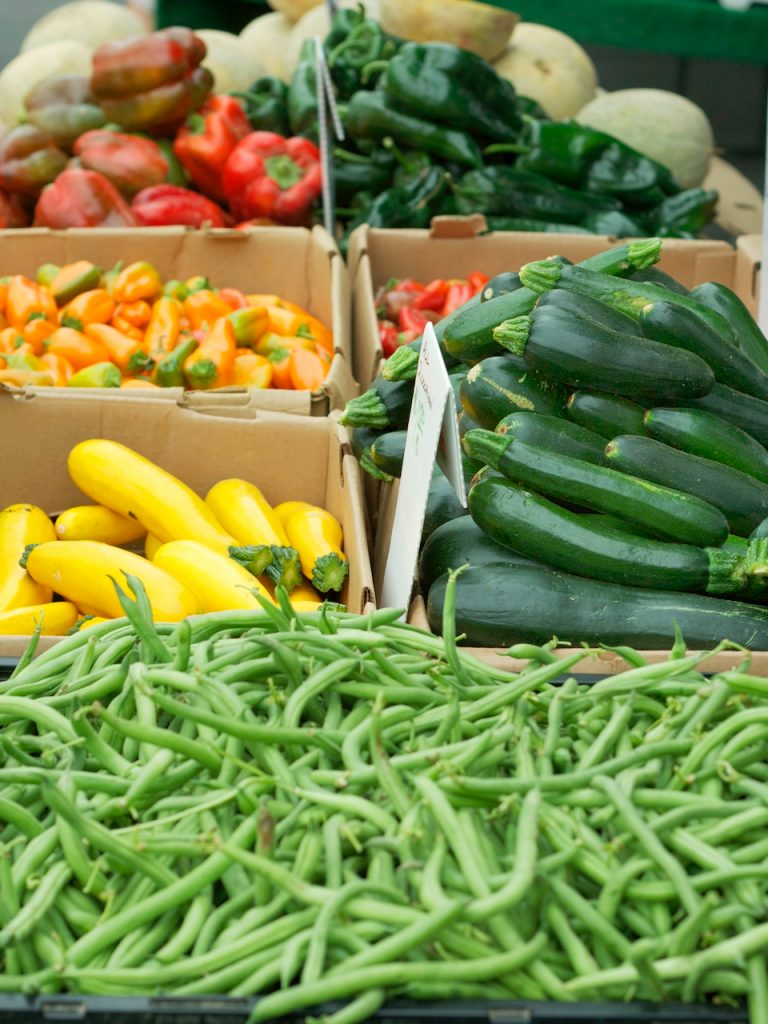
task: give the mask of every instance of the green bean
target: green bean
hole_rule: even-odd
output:
[[[380,1008],[385,1003],[386,993],[383,988],[377,988],[361,994],[340,1009],[319,1019],[315,1024],[361,1024],[371,1018]]]
[[[5,797],[0,796],[0,818],[10,824],[17,830],[31,839],[43,832],[43,827],[29,811],[12,800]]]
[[[101,719],[119,733],[142,744],[152,744],[175,752],[196,762],[216,775],[221,767],[221,758],[218,753],[198,742],[186,738],[169,730],[159,728],[118,717],[104,708],[98,708],[97,713]]]
[[[16,914],[0,929],[0,948],[4,948],[10,943],[27,936],[52,906],[61,889],[68,883],[72,873],[71,868],[64,862],[59,862],[51,867],[32,894],[29,900],[24,903]]]
[[[107,968],[114,970],[142,966],[158,948],[167,940],[178,924],[178,916],[175,910],[170,910],[163,914],[149,928],[130,933],[121,940],[114,949],[107,963]]]
[[[294,692],[289,697],[283,711],[283,724],[286,729],[298,729],[303,709],[307,702],[347,675],[358,663],[356,658],[347,657],[333,662],[304,679]]]
[[[228,919],[245,910],[250,904],[252,900],[252,894],[249,889],[213,909],[202,926],[192,949],[192,956],[197,956],[208,951],[221,931],[223,926]]]
[[[256,1024],[305,1008],[374,988],[417,981],[434,981],[444,979],[452,981],[474,981],[491,980],[508,972],[519,970],[537,957],[547,943],[544,933],[538,933],[531,941],[510,952],[487,957],[483,960],[446,962],[406,962],[372,966],[331,977],[326,979],[268,995],[259,1001],[248,1019],[248,1024]]]
[[[578,974],[588,974],[597,970],[598,966],[588,949],[571,926],[565,913],[556,903],[549,901],[546,906],[546,917],[555,937],[567,955],[574,971]]]

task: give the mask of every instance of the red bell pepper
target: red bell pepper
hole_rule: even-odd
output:
[[[379,340],[384,357],[389,357],[400,346],[399,333],[396,325],[390,321],[379,321]]]
[[[130,207],[112,183],[96,172],[78,168],[71,168],[60,174],[54,183],[43,189],[35,209],[34,225],[55,228],[112,226],[120,227],[137,226],[138,222]]]
[[[199,66],[206,52],[205,43],[189,29],[176,27],[145,35],[104,43],[93,54],[91,86],[108,120],[130,131],[151,130],[156,134],[172,133],[187,116],[201,107],[213,85],[213,78],[208,69]]]
[[[74,146],[74,153],[83,167],[98,172],[111,181],[121,192],[130,197],[144,189],[165,181],[168,173],[169,165],[158,144],[150,139],[106,130],[93,130],[85,133],[78,138]]]
[[[18,197],[10,193],[0,190],[0,229],[11,228],[28,227],[31,219]]]
[[[200,227],[207,223],[214,227],[226,227],[231,224],[231,220],[223,209],[214,202],[199,194],[183,187],[167,184],[161,184],[143,190],[133,199],[133,212],[139,223],[143,226],[185,225],[193,227]]]
[[[227,200],[222,185],[222,175],[227,159],[239,141],[251,133],[250,123],[240,102],[232,96],[217,95],[210,98],[203,106],[200,112],[190,116],[178,132],[173,146],[174,152],[192,182],[206,195],[219,201]]]
[[[450,286],[447,280],[441,279],[435,279],[429,283],[419,295],[414,300],[412,304],[412,309],[423,310],[431,310],[435,312],[441,312]]]
[[[52,182],[67,165],[68,157],[45,131],[29,123],[12,128],[0,140],[0,187],[33,202],[39,195],[44,186]]]
[[[467,282],[475,294],[483,289],[491,278],[479,271],[468,273]]]
[[[398,318],[398,329],[403,332],[410,331],[416,332],[417,336],[423,332],[429,319],[422,312],[411,307],[404,307],[399,311]]]
[[[473,296],[474,292],[472,288],[469,284],[462,282],[458,282],[450,286],[442,312],[443,317],[447,316],[470,300]]]
[[[310,140],[299,137],[285,138],[275,133],[257,131],[249,134],[237,144],[227,160],[222,177],[223,188],[230,208],[236,220],[240,221],[254,218],[267,217],[284,224],[300,225],[309,223],[312,203],[319,197],[322,189],[322,175],[319,150]]]

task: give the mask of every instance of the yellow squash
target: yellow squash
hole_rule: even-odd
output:
[[[144,551],[146,558],[152,561],[156,553],[163,544],[164,542],[159,539],[154,533],[147,533],[144,546]]]
[[[74,626],[78,618],[78,611],[72,603],[64,601],[42,603],[0,612],[0,635],[27,635],[33,632],[42,619],[42,635],[63,636]]]
[[[221,481],[212,487],[204,500],[223,527],[243,545],[254,545],[287,546],[288,542],[285,530],[279,518],[264,497],[258,487],[246,481],[238,479],[229,479]]]
[[[92,540],[118,546],[131,543],[144,537],[146,530],[138,520],[124,516],[102,505],[82,505],[69,508],[58,516],[54,524],[57,537],[61,540]]]
[[[124,445],[104,439],[92,439],[77,444],[69,454],[68,469],[75,484],[91,499],[129,518],[134,518],[163,542],[182,539],[193,539],[220,549],[236,543],[234,538],[224,530],[209,507],[193,490],[169,473]]]
[[[261,607],[253,592],[254,590],[271,600],[270,596],[262,584],[245,569],[227,556],[196,541],[180,540],[162,545],[154,556],[153,565],[164,570],[195,593],[205,612],[248,609],[255,609]]]
[[[323,599],[311,584],[305,581],[298,585],[289,595],[289,600],[292,607],[298,611],[310,611],[314,610],[322,604]]]
[[[51,588],[36,582],[20,564],[26,545],[56,540],[53,524],[42,508],[27,504],[14,504],[0,511],[0,612],[28,606],[49,603],[53,597]]]
[[[172,576],[141,556],[117,547],[93,541],[58,541],[38,545],[28,553],[27,570],[35,580],[51,588],[87,612],[104,617],[119,617],[124,615],[112,579],[129,594],[125,573],[137,577],[144,585],[156,622],[173,622],[200,611],[200,604],[193,593]]]
[[[321,593],[340,590],[348,573],[349,564],[342,550],[342,528],[336,519],[324,509],[311,505],[291,511],[283,521],[290,545],[298,551],[301,561],[302,572]],[[305,503],[292,503],[300,505]]]
[[[275,514],[284,525],[288,518],[297,512],[302,511],[306,511],[311,509],[325,511],[319,507],[303,501],[285,501],[274,507]]]
[[[82,617],[76,622],[75,627],[78,632],[89,628],[112,620],[108,618],[94,615],[87,615]]]

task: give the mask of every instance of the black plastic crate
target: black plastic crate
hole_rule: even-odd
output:
[[[391,1003],[369,1019],[377,1024],[532,1024],[743,1024],[748,1021],[747,1010],[682,1004],[624,1003],[596,1003],[510,1002]],[[24,996],[0,995],[0,1024],[49,1024],[55,1022],[94,1024],[244,1024],[257,1000],[220,997],[172,997],[122,998],[78,996],[48,996],[29,998]],[[307,1010],[281,1020],[282,1024],[299,1024],[307,1018]],[[338,1009],[341,1004],[331,1004],[312,1010],[313,1016]]]

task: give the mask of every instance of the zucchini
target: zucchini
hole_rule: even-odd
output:
[[[524,410],[555,416],[563,417],[566,396],[563,389],[551,383],[538,381],[533,373],[520,360],[502,355],[486,358],[471,368],[461,385],[460,398],[464,410],[481,426],[493,429],[502,418],[513,412]]]
[[[507,271],[499,274],[490,279],[480,294],[480,301],[485,302],[500,295],[506,295],[518,290],[522,287],[518,273],[514,271]]]
[[[711,310],[723,316],[732,327],[739,347],[759,367],[762,372],[768,374],[768,340],[743,302],[729,287],[716,282],[706,282],[693,289],[690,294],[691,297]]]
[[[768,403],[716,382],[712,389],[707,395],[680,403],[687,408],[702,408],[739,427],[763,445],[768,446]]]
[[[644,419],[646,432],[653,438],[686,452],[732,467],[768,484],[768,450],[744,431],[714,414],[702,409],[674,408],[654,408],[646,412]]]
[[[504,417],[496,426],[495,432],[507,438],[521,441],[548,451],[559,452],[590,463],[602,464],[604,439],[592,431],[567,420],[538,413],[524,412],[517,412]]]
[[[430,485],[426,507],[426,511],[421,540],[422,544],[428,539],[432,532],[444,523],[468,515],[468,509],[462,506],[451,484],[440,469],[436,467]]]
[[[652,438],[633,436],[618,436],[607,444],[605,451],[606,465],[665,486],[673,487],[708,501],[723,513],[732,531],[739,535],[748,535],[768,514],[768,487],[741,471],[699,456],[680,451]]]
[[[381,434],[380,430],[364,427],[356,427],[349,430],[352,452],[359,460]]]
[[[605,438],[611,439],[620,434],[644,433],[643,417],[646,409],[629,399],[603,393],[585,390],[577,390],[569,396],[566,406],[566,414],[569,420]]]
[[[382,430],[407,428],[414,389],[413,381],[388,381],[379,375],[367,391],[349,401],[339,419],[340,424],[352,427],[368,427]]]
[[[525,287],[540,293],[556,287],[605,302],[636,320],[646,305],[658,301],[670,301],[698,315],[722,338],[724,344],[736,345],[736,336],[728,321],[719,313],[704,306],[691,297],[674,293],[662,285],[625,279],[620,280],[605,273],[597,273],[585,265],[563,266],[551,259],[529,263],[520,269],[520,275]]]
[[[687,295],[692,294],[679,282],[674,278],[657,267],[653,266],[645,269],[636,271],[628,275],[628,279],[639,282],[647,283],[651,283],[662,286],[675,293],[681,295]]]
[[[425,596],[434,580],[450,569],[455,569],[467,564],[478,566],[501,562],[509,564],[534,564],[531,560],[510,551],[492,540],[476,524],[470,515],[466,515],[443,524],[434,530],[422,549],[419,561],[419,579],[422,590]]]
[[[662,402],[705,395],[714,383],[714,373],[702,358],[690,352],[644,338],[612,330],[558,309],[550,307],[537,309],[530,315],[502,322],[494,331],[494,338],[516,355],[523,355],[530,369],[548,378],[573,387],[599,390],[630,397],[638,395]]]
[[[457,415],[457,421],[460,439],[468,430],[477,428],[481,426],[468,414],[464,408],[460,406]]]
[[[675,641],[675,626],[679,627],[689,649],[709,650],[725,639],[755,650],[768,650],[768,610],[738,601],[687,593],[673,593],[595,581],[534,565],[496,564],[467,569],[456,581],[455,602],[456,631],[467,645],[502,648],[520,642],[543,644],[556,637],[560,645],[628,645],[640,649],[669,649]],[[427,602],[427,614],[431,630],[441,632],[447,580],[447,573],[430,586]]]
[[[617,517],[667,540],[704,547],[722,545],[728,534],[728,524],[719,510],[701,499],[604,466],[590,464],[557,452],[546,451],[517,439],[506,438],[488,431],[469,431],[462,442],[467,454],[499,471],[512,481],[527,486],[546,497]]]
[[[640,314],[639,323],[643,334],[650,339],[692,352],[704,359],[712,368],[716,381],[763,400],[768,400],[768,378],[741,349],[732,344],[725,344],[721,336],[715,332],[697,315],[668,301],[655,301],[647,305]]]
[[[452,356],[465,362],[475,362],[499,351],[493,336],[493,329],[504,320],[529,313],[534,306],[538,292],[531,290],[526,286],[512,293],[499,295],[472,307],[465,306],[452,315],[449,323],[443,320],[442,347]],[[590,268],[601,276],[623,274],[652,264],[658,260],[662,243],[657,239],[645,239],[614,247],[584,260],[581,266]],[[556,256],[551,258],[552,265],[569,266],[569,261]]]
[[[469,511],[475,521],[493,540],[521,554],[565,571],[603,581],[656,589],[726,593],[741,590],[746,584],[745,562],[740,555],[717,547],[706,548],[643,537],[629,531],[625,534],[593,522],[584,522],[580,516],[506,479],[483,477],[469,491]]]
[[[402,466],[406,443],[407,430],[388,431],[378,436],[370,447],[370,457],[376,467],[384,473],[392,477],[400,477],[402,472]]]
[[[586,319],[616,331],[632,334],[637,334],[635,325],[631,318],[603,302],[559,289],[553,289],[541,295],[537,301],[535,310],[546,308],[554,308]]]

